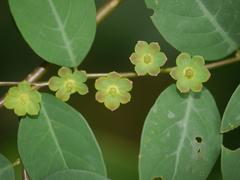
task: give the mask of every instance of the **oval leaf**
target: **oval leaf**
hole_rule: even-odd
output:
[[[69,169],[75,169],[91,171],[102,175],[106,175],[104,163],[100,149],[92,132],[85,120],[80,113],[51,95],[46,94],[42,94],[42,101],[40,113],[37,117],[26,117],[21,120],[18,135],[18,148],[22,161],[30,176],[33,180],[41,179],[57,171]]]
[[[221,160],[221,166],[222,170],[223,180],[239,180],[240,178],[240,170],[239,172],[240,164],[240,149],[238,149],[234,151],[228,149],[224,147],[222,147]]]
[[[240,126],[240,116],[239,112],[240,108],[240,84],[233,94],[228,104],[224,113],[222,122],[221,127],[221,132],[227,132],[232,130]]]
[[[107,178],[94,173],[86,171],[74,170],[67,170],[63,171],[60,171],[44,179],[45,180],[110,180]]]
[[[1,154],[0,155],[0,179],[3,180],[14,180],[15,178],[14,171],[12,163]]]
[[[178,93],[175,85],[172,85],[163,92],[159,97],[150,111],[145,122],[142,135],[139,159],[140,180],[145,180],[156,179],[160,178],[169,180],[184,179],[205,180],[213,167],[218,157],[220,151],[222,138],[219,132],[220,126],[220,116],[214,100],[210,93],[205,89],[202,93],[194,94],[185,94],[183,95]]]
[[[38,1],[26,0],[9,0],[11,10],[17,25],[26,41],[27,41],[33,50],[40,56],[47,61],[61,66],[74,67],[79,65],[83,61],[91,46],[95,35],[96,27],[96,10],[94,0],[42,0]]]
[[[210,0],[212,1],[204,0],[183,0],[185,1],[177,0],[145,0],[148,7],[154,10],[154,15],[152,16],[152,20],[159,31],[166,40],[179,51],[185,51],[190,53],[193,55],[202,55],[208,60],[216,60],[227,56],[240,47],[240,13],[239,9],[240,5],[240,0],[230,0],[232,1],[224,0]]]

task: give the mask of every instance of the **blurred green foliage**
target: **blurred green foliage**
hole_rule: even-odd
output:
[[[122,106],[116,112],[111,112],[102,105],[96,102],[94,96],[95,92],[93,79],[88,81],[90,92],[87,96],[74,95],[69,103],[83,114],[92,128],[99,142],[103,152],[107,166],[109,177],[114,180],[133,180],[137,179],[137,165],[140,137],[143,124],[146,116],[149,110],[160,93],[170,84],[174,82],[168,75],[162,75],[156,78],[150,77],[141,77],[133,79],[134,85],[132,93],[132,100],[129,104]],[[98,26],[96,37],[92,48],[88,56],[80,67],[88,72],[109,72],[114,70],[120,72],[133,71],[133,67],[128,59],[133,50],[135,44],[138,40],[153,41],[159,42],[162,49],[168,57],[167,67],[175,64],[174,59],[179,53],[166,42],[157,31],[149,17],[153,12],[147,9],[143,0],[125,0],[103,23]],[[22,80],[31,70],[42,62],[42,59],[33,52],[21,36],[11,16],[7,1],[0,1],[0,81],[15,81]],[[239,70],[240,68],[240,64],[231,65],[211,71],[213,76],[206,85],[213,94],[215,98],[221,113],[221,115],[232,93],[240,82]],[[4,154],[7,158],[14,162],[18,156],[16,143],[18,124],[18,119],[13,113],[3,108],[0,111],[0,153]],[[240,133],[240,128],[225,136],[225,144],[233,148],[239,147],[240,143],[238,140]],[[53,66],[45,78],[45,80],[54,73],[56,74],[57,67]],[[95,0],[98,7],[105,2],[103,0]],[[219,179],[219,173],[215,173],[210,179]],[[0,88],[1,97],[7,89],[5,88]],[[215,169],[219,170],[218,164]],[[20,168],[18,167],[18,175]]]

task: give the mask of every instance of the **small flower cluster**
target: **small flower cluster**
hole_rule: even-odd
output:
[[[29,82],[25,81],[24,81],[20,83],[19,83],[17,87],[14,87],[10,88],[4,100],[4,106],[8,109],[13,109],[16,115],[17,114],[19,116],[23,116],[27,114],[32,115],[36,115],[38,114],[40,109],[41,95],[38,91],[31,86]]]
[[[135,47],[135,52],[131,54],[130,59],[130,60],[135,66],[135,70],[136,72],[139,76],[148,74],[152,76],[157,76],[160,72],[161,71],[160,67],[164,65],[166,63],[167,59],[166,55],[162,52],[160,52],[160,47],[158,43],[154,42],[153,42],[149,44],[147,42],[143,41],[138,41]]]
[[[180,92],[185,93],[189,92],[191,90],[194,92],[200,92],[203,86],[202,83],[206,82],[210,77],[210,73],[205,66],[205,62],[203,56],[195,56],[191,57],[188,53],[182,53],[177,57],[176,62],[177,66],[171,69],[170,73],[171,77],[177,81],[176,85]],[[95,87],[97,91],[95,97],[97,101],[104,104],[109,110],[113,111],[119,108],[121,104],[126,104],[131,101],[131,96],[130,92],[133,87],[133,83],[129,79],[122,77],[118,72],[112,72],[105,76],[95,80]],[[144,41],[138,41],[135,47],[135,51],[131,54],[130,58],[131,63],[135,65],[135,70],[138,76],[150,75],[151,76],[157,76],[161,71],[161,67],[166,63],[167,59],[166,55],[162,52],[158,43],[154,42],[148,43]],[[10,88],[5,98],[4,106],[9,109],[13,109],[16,114],[20,116],[23,116],[27,114],[32,115],[37,115],[40,109],[41,95],[29,82],[25,81],[19,83],[17,87]],[[73,72],[71,68],[63,67],[58,70],[58,76],[51,77],[48,82],[49,89],[56,92],[55,96],[63,101],[68,101],[71,95],[75,93],[82,95],[88,94],[88,88],[85,83],[87,80],[87,75],[85,71],[80,71],[76,69]]]
[[[208,69],[205,66],[205,62],[203,57],[201,56],[195,56],[191,57],[188,53],[182,53],[177,57],[176,62],[177,66],[173,68],[170,74],[173,79],[177,80],[177,81],[176,85],[180,92],[185,93],[189,92],[191,90],[194,92],[199,92],[201,91],[203,86],[202,83],[208,81],[210,77],[210,73]]]
[[[201,56],[195,56],[191,57],[188,53],[182,53],[177,57],[176,62],[177,66],[171,69],[170,76],[177,81],[176,85],[180,92],[185,93],[189,92],[191,90],[194,92],[200,92],[203,86],[202,83],[208,81],[210,77],[210,73],[205,66],[205,59]],[[158,43],[154,42],[149,44],[144,41],[138,41],[135,47],[135,51],[130,57],[131,62],[135,65],[135,70],[138,75],[144,75],[148,74],[152,76],[157,76],[161,71],[161,67],[166,63],[167,59],[166,55],[160,51],[160,47]]]
[[[120,105],[120,103],[123,104],[130,102],[131,96],[129,92],[130,91],[132,90],[132,81],[126,78],[122,78],[119,74],[115,72],[111,72],[105,77],[101,77],[95,81],[95,88],[98,90],[95,97],[96,97],[96,100],[101,103],[104,103],[105,106],[112,111],[116,110]]]
[[[59,69],[58,73],[59,77],[57,76],[53,76],[49,81],[49,86],[50,90],[55,91],[56,91],[56,97],[62,100],[63,101],[68,101],[70,97],[70,95],[76,93],[76,92],[80,94],[80,95],[84,95],[88,93],[88,88],[86,84],[85,83],[87,80],[87,76],[85,71],[82,71],[74,70],[74,72],[69,68],[63,67]]]

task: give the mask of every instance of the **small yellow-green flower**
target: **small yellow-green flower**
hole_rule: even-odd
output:
[[[185,93],[190,91],[191,90],[195,92],[199,92],[201,91],[203,86],[202,83],[208,81],[210,77],[210,73],[208,69],[205,66],[205,62],[203,57],[201,56],[195,56],[191,57],[188,53],[182,53],[177,57],[176,62],[177,66],[171,70],[173,71],[169,72],[173,79],[177,80],[176,86],[181,91],[179,92]]]
[[[144,75],[148,74],[152,76],[157,76],[160,72],[160,67],[164,65],[166,63],[167,59],[166,55],[162,52],[160,52],[160,47],[158,43],[156,42],[151,42],[149,45],[147,42],[143,41],[138,41],[135,47],[135,52],[131,54],[130,59],[133,65],[134,63],[135,67],[135,71],[136,71],[138,75]]]
[[[59,69],[58,73],[59,77],[55,76],[49,79],[49,87],[52,91],[56,91],[56,97],[62,100],[63,101],[68,101],[70,97],[70,95],[77,92],[82,95],[84,95],[88,93],[88,88],[86,84],[84,82],[88,81],[87,80],[87,76],[85,71],[80,71],[76,70],[75,69],[73,73],[72,70],[69,68],[63,67]]]
[[[129,91],[131,91],[132,87],[132,81],[126,78],[122,78],[119,74],[115,72],[110,72],[106,77],[102,77],[98,78],[95,82],[95,88],[98,90],[95,97],[96,97],[96,100],[101,103],[104,103],[105,106],[112,111],[116,110],[120,105],[120,103],[125,104],[129,102],[131,98]]]
[[[32,88],[29,82],[26,81],[22,81],[24,82],[19,83],[17,87],[14,87],[10,88],[4,100],[4,106],[8,109],[14,109],[15,114],[16,114],[19,116],[23,116],[27,114],[32,115],[36,115],[38,114],[40,110],[41,94],[36,90]]]

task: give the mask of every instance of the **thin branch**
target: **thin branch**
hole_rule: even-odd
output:
[[[123,0],[111,0],[107,3],[104,6],[98,10],[97,15],[97,22],[99,23],[103,21],[109,14],[117,8],[122,1]]]
[[[30,180],[26,170],[23,168],[22,169],[22,180]]]
[[[228,59],[216,62],[207,64],[206,67],[209,69],[213,69],[223,66],[235,63],[240,62],[240,56],[234,56],[236,57],[228,58]]]
[[[122,0],[108,0],[98,11],[96,17],[97,24],[101,23],[106,17],[110,15],[113,10],[119,5]],[[48,70],[48,69],[51,65],[50,63],[44,62],[40,65],[41,66],[36,67],[33,71],[26,76],[25,80],[29,81],[29,82],[33,83],[39,80]],[[4,97],[1,97],[0,100],[0,109],[3,105],[4,101]]]
[[[206,65],[207,68],[211,70],[212,69],[218,68],[224,66],[235,63],[240,62],[240,56],[237,56],[224,60],[207,64]],[[127,78],[144,77],[138,75],[134,72],[121,72],[119,73],[118,74],[122,77]],[[89,79],[95,79],[101,77],[107,76],[109,74],[107,73],[87,73],[88,80]],[[48,86],[48,82],[38,82],[36,83],[31,83],[32,86],[36,87],[36,89],[41,88],[47,86]],[[0,82],[0,87],[3,86],[10,86],[17,85],[21,82]],[[170,68],[165,68],[161,69],[161,74],[169,74],[174,67],[168,67]]]
[[[5,81],[7,82],[0,82],[0,87],[3,86],[1,87],[6,86],[4,87],[9,86],[14,86],[19,84],[21,82],[14,81],[16,82],[9,82]],[[33,86],[40,87],[44,87],[48,85],[48,83],[46,82],[40,82],[34,83],[34,82],[30,84]]]
[[[87,76],[89,79],[95,79],[101,77],[107,76],[109,73],[88,73]],[[134,72],[125,72],[121,73],[117,73],[121,75],[121,77],[132,78],[133,77],[137,77],[138,75]]]
[[[46,62],[43,62],[40,66],[35,68],[31,73],[26,76],[25,80],[27,80],[27,81],[32,83],[37,81],[41,78],[43,77],[43,76],[47,71],[50,67],[50,64]]]

